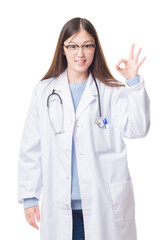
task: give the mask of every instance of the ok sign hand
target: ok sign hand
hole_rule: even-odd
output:
[[[118,61],[118,64],[116,64],[116,68],[125,79],[133,78],[134,77],[138,75],[138,70],[139,68],[142,64],[146,58],[145,56],[138,64],[138,58],[142,49],[143,48],[139,48],[139,49],[136,55],[134,57],[133,53],[134,55],[134,48],[135,44],[132,44],[130,51],[129,58],[128,60],[127,60],[123,58]],[[119,65],[122,63],[126,64],[124,68],[120,68]]]

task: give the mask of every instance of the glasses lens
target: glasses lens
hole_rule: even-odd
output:
[[[69,53],[74,54],[76,54],[78,51],[78,46],[76,45],[69,45],[68,48]]]
[[[89,54],[93,53],[94,49],[95,49],[96,45],[90,44],[86,44],[88,45],[83,45],[82,48],[84,52]],[[69,45],[68,48],[68,52],[71,54],[77,54],[78,52],[79,46],[77,45]]]
[[[85,45],[84,44],[83,48],[86,53],[92,53],[94,51],[95,45],[89,44]]]

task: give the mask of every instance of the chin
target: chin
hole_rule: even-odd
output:
[[[83,73],[87,71],[88,71],[89,67],[90,66],[86,66],[84,67],[80,67],[76,68],[77,73],[78,72]]]

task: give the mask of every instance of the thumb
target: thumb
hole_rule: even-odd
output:
[[[116,69],[119,70],[123,69],[124,68],[120,68],[120,64],[126,64],[127,62],[127,60],[123,58],[121,58],[116,65]]]
[[[117,71],[121,70],[121,69],[118,64],[115,65],[116,69],[117,70],[119,70]]]
[[[39,223],[40,220],[40,214],[39,207],[36,207],[35,210],[36,214],[36,218]]]

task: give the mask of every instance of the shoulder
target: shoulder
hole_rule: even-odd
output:
[[[55,78],[50,78],[43,80],[41,82],[41,80],[37,82],[34,86],[34,88],[36,91],[40,91],[46,88]]]
[[[40,81],[39,81],[34,85],[33,92],[34,96],[38,99],[40,99],[47,88],[51,85],[55,78],[50,78]]]
[[[102,93],[107,95],[111,97],[112,98],[119,95],[123,93],[123,95],[126,91],[126,85],[124,86],[109,86],[100,81],[99,82],[99,86]]]

